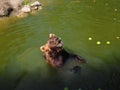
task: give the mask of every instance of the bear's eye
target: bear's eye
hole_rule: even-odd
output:
[[[52,41],[50,41],[49,44],[54,44],[54,42]]]
[[[56,42],[52,41],[49,42],[49,43],[51,46],[56,45]]]
[[[59,40],[58,43],[61,43],[61,40]]]

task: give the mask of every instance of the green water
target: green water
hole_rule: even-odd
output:
[[[77,90],[81,88],[83,90],[97,90],[100,88],[103,90],[119,90],[120,88],[119,83],[120,85],[120,0],[59,0],[61,1],[53,0],[40,0],[43,4],[43,9],[35,14],[34,15],[30,14],[27,18],[19,18],[13,17],[0,20],[0,90],[64,90],[65,87],[67,87],[71,90]],[[45,44],[48,38],[49,33],[53,33],[57,35],[63,39],[65,49],[69,51],[80,55],[87,60],[87,64],[81,64],[77,62],[73,61],[66,64],[66,66],[61,69],[55,69],[46,63],[39,48],[41,45]],[[81,66],[81,71],[79,74],[75,74],[69,71],[71,68],[77,65]]]

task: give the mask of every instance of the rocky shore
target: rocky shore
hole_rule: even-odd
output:
[[[14,16],[12,15],[16,16],[21,17],[19,16],[24,16],[24,14],[26,14],[27,12],[27,14],[33,11],[37,10],[42,9],[42,5],[39,1],[35,0],[3,0],[5,1],[1,0],[0,1],[0,17],[5,17]]]

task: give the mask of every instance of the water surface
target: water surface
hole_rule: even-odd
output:
[[[43,4],[43,9],[35,14],[31,14],[25,18],[19,18],[13,17],[0,20],[0,84],[0,90],[64,90],[65,87],[69,87],[70,90],[76,90],[80,89],[85,90],[96,90],[100,88],[103,90],[116,90],[120,89],[119,82],[120,84],[120,9],[119,0],[59,0],[61,1],[53,0],[40,0]],[[63,39],[65,49],[70,52],[78,54],[85,58],[87,62],[86,64],[81,64],[77,62],[73,61],[68,63],[64,68],[60,69],[55,69],[46,63],[39,48],[41,45],[45,44],[48,38],[49,33],[53,33],[57,35]],[[81,72],[77,74],[70,72],[71,67],[78,65],[81,67]]]

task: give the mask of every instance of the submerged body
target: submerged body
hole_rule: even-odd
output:
[[[77,60],[81,62],[85,62],[85,60],[79,56],[74,54],[68,53],[63,47],[63,43],[60,38],[59,38],[55,35],[54,34],[50,34],[49,37],[49,39],[46,44],[40,47],[41,50],[44,54],[44,58],[45,56],[46,61],[54,67],[62,67],[65,63],[67,60],[73,58],[71,59]]]

